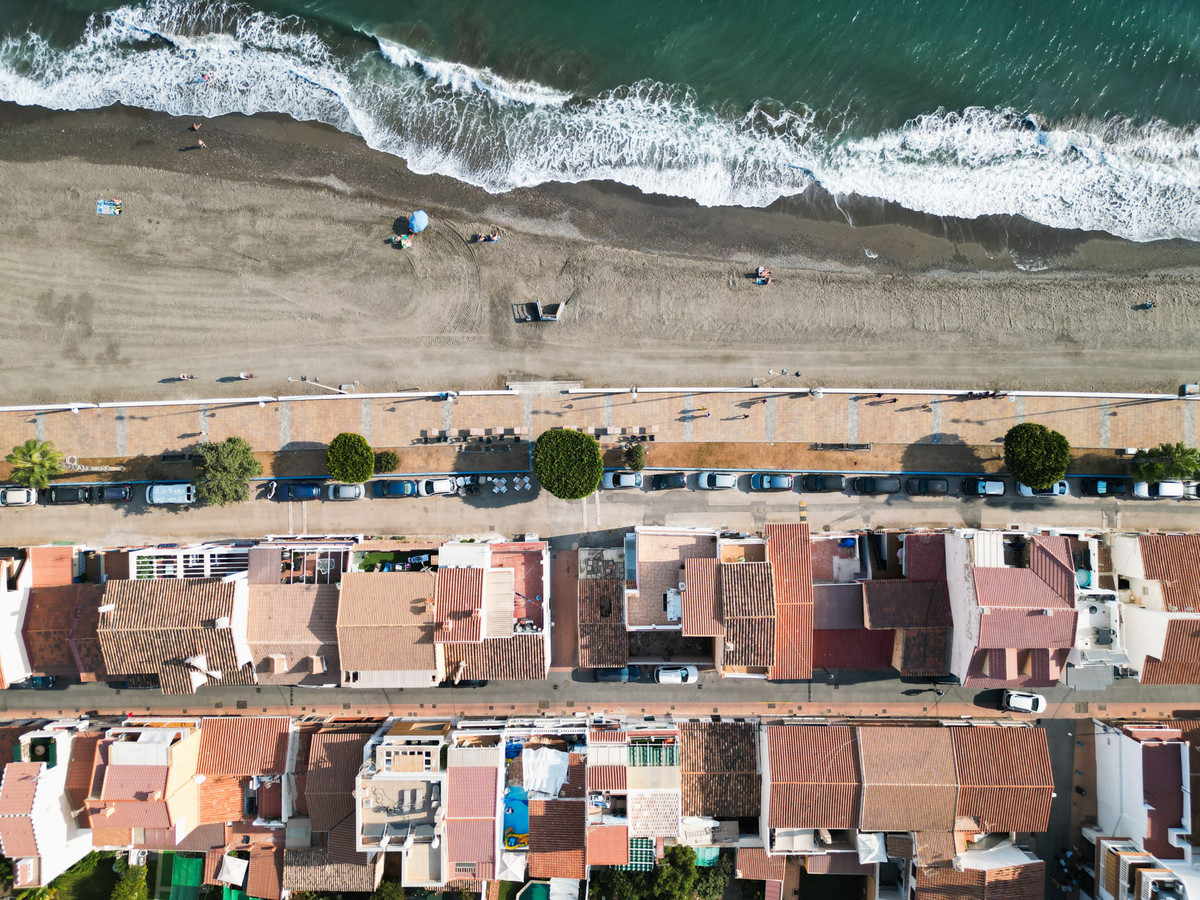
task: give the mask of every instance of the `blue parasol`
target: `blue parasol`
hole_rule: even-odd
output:
[[[426,229],[429,223],[429,218],[426,212],[422,210],[418,210],[411,216],[409,225],[410,229],[413,233],[418,233]]]

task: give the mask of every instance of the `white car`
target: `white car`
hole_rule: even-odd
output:
[[[737,476],[733,473],[709,471],[702,471],[697,474],[697,487],[706,490],[724,490],[736,488],[737,484]]]
[[[1045,697],[1039,694],[1028,692],[1005,690],[1002,697],[1002,705],[1004,709],[1031,714],[1039,714],[1045,712],[1047,705],[1047,701]]]
[[[424,497],[440,495],[454,495],[457,490],[456,482],[451,478],[428,478],[417,480],[417,487],[418,495]]]
[[[671,684],[678,685],[695,683],[699,677],[699,672],[696,666],[688,665],[680,666],[659,666],[655,669],[654,676],[655,682],[661,684]]]
[[[12,486],[0,487],[0,507],[32,506],[37,503],[37,491],[31,488]]]
[[[1133,496],[1139,499],[1182,499],[1185,493],[1183,482],[1179,481],[1163,481],[1161,482],[1135,482],[1133,486]]]
[[[1200,500],[1200,482],[1194,481],[1188,481],[1184,483],[1184,499],[1191,500]]]
[[[1069,484],[1064,478],[1048,488],[1040,489],[1034,489],[1018,481],[1017,486],[1018,495],[1024,498],[1031,498],[1054,499],[1069,495]]]
[[[327,486],[327,498],[332,501],[355,500],[362,499],[365,495],[365,491],[362,484],[346,484],[334,483]]]
[[[631,471],[606,471],[602,479],[602,488],[607,489],[617,489],[638,488],[642,487],[642,474]]]

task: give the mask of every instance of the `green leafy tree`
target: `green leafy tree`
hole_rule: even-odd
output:
[[[646,449],[641,443],[632,445],[625,449],[624,455],[625,461],[628,468],[634,471],[643,471],[646,461]]]
[[[372,896],[376,900],[405,900],[406,894],[404,887],[397,881],[385,879],[378,886]]]
[[[198,447],[195,456],[195,461],[200,470],[195,482],[197,498],[204,504],[222,506],[247,500],[249,495],[249,479],[259,476],[263,473],[262,464],[255,458],[253,449],[245,439],[237,436],[231,436],[220,442],[205,442]]]
[[[1066,474],[1071,458],[1070,446],[1065,436],[1040,424],[1031,422],[1016,425],[1009,429],[1004,438],[1004,460],[1009,473],[1019,482],[1035,489],[1049,488]]]
[[[693,900],[696,883],[698,877],[695,852],[691,847],[681,846],[674,846],[667,849],[662,860],[651,873],[652,877],[648,892],[645,896],[651,900]]]
[[[533,470],[541,485],[556,497],[567,500],[580,499],[588,496],[597,490],[603,471],[603,462],[599,444],[594,438],[581,432],[568,429],[553,429],[540,435],[533,449]]]
[[[695,888],[695,894],[698,900],[721,900],[727,888],[732,875],[733,866],[732,851],[722,850],[716,864],[698,871],[698,876]]]
[[[1179,442],[1172,444],[1163,443],[1157,447],[1146,450],[1139,450],[1132,459],[1130,465],[1130,474],[1135,480],[1152,482],[1166,480],[1192,479],[1200,468],[1200,450]]]
[[[385,473],[394,472],[399,466],[400,462],[398,454],[394,451],[390,450],[385,450],[376,454],[375,459],[375,471]]]
[[[327,452],[326,463],[330,476],[336,481],[349,484],[363,483],[370,479],[374,472],[375,456],[367,440],[360,433],[340,433],[331,441]]]
[[[147,900],[148,896],[147,871],[145,866],[129,866],[122,875],[112,891],[111,900]]]
[[[6,461],[13,466],[12,481],[18,484],[41,490],[48,488],[50,478],[62,471],[64,455],[55,449],[52,442],[32,438],[15,447],[6,457]]]

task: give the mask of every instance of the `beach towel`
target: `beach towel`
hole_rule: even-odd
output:
[[[122,211],[122,205],[120,201],[116,200],[101,199],[97,201],[97,214],[106,215],[120,215]]]

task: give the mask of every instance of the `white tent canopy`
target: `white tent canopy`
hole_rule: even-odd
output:
[[[569,762],[569,755],[565,752],[547,747],[541,747],[534,749],[525,749],[522,754],[523,786],[528,794],[539,793],[553,797],[557,796],[567,778]]]

